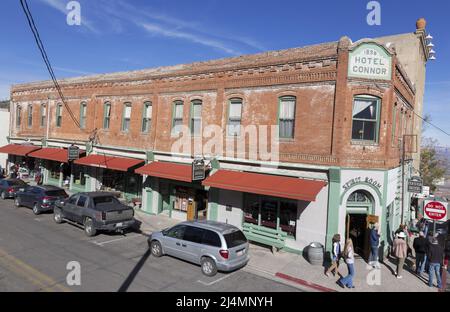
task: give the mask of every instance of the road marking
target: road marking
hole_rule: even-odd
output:
[[[17,258],[7,253],[7,252],[0,248],[0,262],[6,266],[14,273],[18,275],[23,277],[35,285],[40,287],[44,291],[71,292],[70,289],[60,284],[50,277]]]
[[[114,242],[137,237],[142,235],[138,234],[135,234],[137,235],[123,237],[121,238],[114,239],[102,242],[93,241],[91,242],[99,246],[102,246],[106,244]]]
[[[204,281],[199,280],[196,282],[198,282],[206,286],[210,286],[223,280],[235,274],[237,272],[232,272],[234,273],[228,274],[216,280],[209,283],[204,282]]]

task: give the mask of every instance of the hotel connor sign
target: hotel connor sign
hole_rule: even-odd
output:
[[[370,79],[387,80],[391,80],[392,64],[392,56],[382,47],[374,43],[363,43],[349,53],[349,61],[348,76],[352,77]]]

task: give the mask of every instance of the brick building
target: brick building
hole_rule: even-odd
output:
[[[242,229],[250,239],[298,253],[311,242],[320,242],[328,248],[332,234],[350,235],[361,253],[367,248],[364,239],[367,215],[375,215],[382,226],[382,241],[386,247],[397,225],[413,216],[409,208],[409,195],[402,187],[402,175],[405,180],[413,173],[412,161],[400,164],[404,136],[421,133],[413,112],[423,100],[425,64],[429,56],[423,23],[417,22],[417,31],[409,36],[401,35],[377,39],[363,39],[353,43],[347,36],[330,43],[176,66],[59,80],[68,107],[60,99],[51,81],[14,85],[11,91],[10,145],[0,148],[1,152],[8,153],[10,162],[26,161],[44,169],[44,183],[68,186],[72,191],[113,190],[129,202],[142,202],[141,209],[151,214],[164,214],[179,219],[205,218],[234,224]],[[192,182],[192,163],[195,156],[206,160],[206,179]],[[397,54],[406,42],[420,50],[407,58]],[[68,159],[67,147],[77,145],[81,151],[80,158],[72,163]],[[408,140],[408,160],[415,140]],[[270,153],[266,153],[260,141],[266,141]]]

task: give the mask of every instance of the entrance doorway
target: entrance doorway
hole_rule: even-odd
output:
[[[355,192],[350,195],[347,201],[346,232],[346,238],[352,239],[355,253],[367,260],[370,252],[369,235],[367,220],[367,216],[373,212],[374,205],[374,201],[371,195],[365,191],[360,190]]]

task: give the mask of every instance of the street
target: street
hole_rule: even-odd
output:
[[[71,224],[65,223],[58,225],[52,220],[52,214],[34,215],[29,208],[15,208],[12,200],[0,201],[0,292],[9,291],[54,292],[77,292],[96,291],[100,292],[133,291],[155,292],[162,291],[223,291],[250,292],[279,291],[290,292],[298,289],[252,274],[244,269],[227,274],[218,273],[215,277],[207,277],[202,274],[199,267],[170,257],[153,258],[148,251],[146,236],[136,233],[100,235],[90,238],[86,237],[81,229]],[[81,269],[81,286],[69,286],[65,280],[71,268],[67,269],[67,264],[72,261],[80,262]]]

